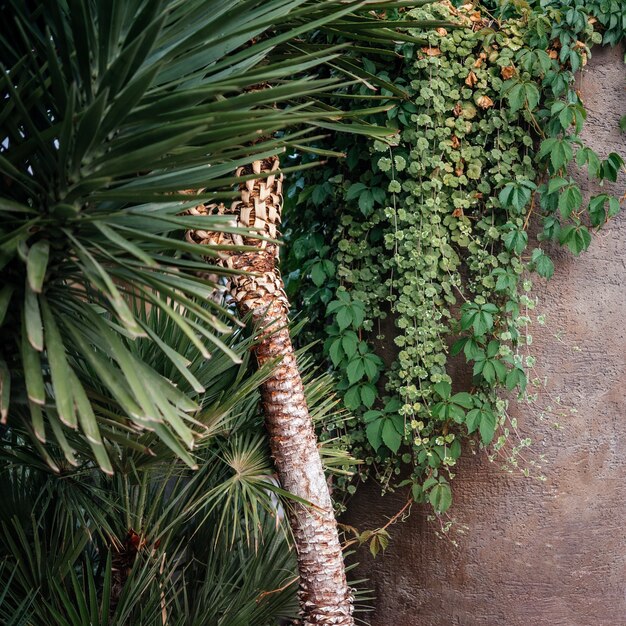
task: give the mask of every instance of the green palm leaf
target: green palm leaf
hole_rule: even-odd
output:
[[[30,434],[50,463],[59,468],[44,447],[55,441],[69,463],[75,463],[75,432],[88,443],[89,453],[106,473],[113,471],[115,447],[127,445],[137,451],[137,437],[122,435],[111,419],[137,433],[154,433],[150,445],[160,441],[193,468],[193,444],[201,432],[192,418],[200,405],[182,397],[170,381],[138,358],[134,345],[149,333],[132,302],[161,311],[193,345],[196,355],[206,359],[222,352],[235,362],[239,358],[227,343],[236,324],[227,310],[210,297],[217,284],[205,272],[219,276],[224,270],[205,264],[201,256],[217,256],[220,250],[188,244],[181,235],[186,228],[232,231],[225,217],[192,217],[181,215],[197,201],[231,196],[234,168],[255,158],[280,152],[289,142],[289,132],[306,143],[306,132],[294,126],[337,119],[337,111],[317,106],[312,96],[339,83],[336,78],[314,78],[310,70],[338,57],[344,44],[313,52],[293,42],[307,32],[348,16],[363,3],[301,0],[240,0],[230,3],[201,0],[105,0],[29,5],[13,0],[5,3],[5,19],[11,26],[0,40],[0,57],[4,62],[0,87],[5,105],[1,114],[0,174],[6,179],[0,200],[0,266],[3,272],[0,306],[3,333],[8,337],[0,356],[0,392],[2,419]],[[177,350],[153,332],[149,339],[159,347],[160,355],[197,390],[198,386]],[[84,376],[87,368],[100,393],[117,403],[116,418],[105,418],[92,403],[94,384]],[[180,194],[185,189],[205,189],[196,201]],[[268,138],[255,145],[260,134]]]

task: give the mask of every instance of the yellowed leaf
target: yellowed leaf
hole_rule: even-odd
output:
[[[503,79],[507,80],[511,78],[513,76],[515,72],[515,68],[512,66],[501,67],[501,74]]]

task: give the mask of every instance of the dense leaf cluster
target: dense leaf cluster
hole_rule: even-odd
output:
[[[458,12],[446,2],[410,12],[413,19],[440,19],[457,25],[429,30],[427,46],[404,44],[393,51],[400,55],[371,56],[361,60],[364,69],[404,92],[403,99],[383,88],[378,96],[365,84],[356,89],[361,98],[391,100],[396,106],[376,120],[396,130],[394,142],[333,143],[346,154],[338,170],[335,162],[322,173],[313,170],[293,185],[292,243],[287,263],[292,290],[324,340],[324,353],[339,376],[338,387],[354,416],[348,438],[356,456],[365,460],[363,475],[375,475],[386,487],[411,483],[416,500],[429,499],[440,513],[450,505],[447,481],[464,445],[489,445],[515,465],[514,451],[528,444],[527,438],[506,442],[515,429],[508,417],[502,391],[525,393],[534,365],[528,328],[534,306],[528,270],[550,279],[555,269],[544,241],[556,241],[578,254],[589,246],[592,229],[600,227],[619,210],[619,200],[604,192],[583,203],[583,194],[569,172],[574,162],[594,179],[615,181],[624,161],[615,153],[603,159],[579,139],[587,112],[574,86],[575,73],[587,62],[590,44],[602,38],[593,31],[591,15],[580,3],[542,2],[540,7],[510,6],[501,20],[467,7]],[[471,382],[465,391],[453,393],[449,356],[462,355],[471,366]],[[539,222],[538,243],[529,250],[530,217]],[[412,474],[408,481],[395,478],[407,464]]]

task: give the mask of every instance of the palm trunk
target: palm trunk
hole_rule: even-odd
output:
[[[228,267],[250,273],[232,278],[231,291],[241,315],[250,315],[255,326],[262,329],[255,352],[259,365],[279,359],[279,363],[261,389],[266,424],[272,453],[282,487],[293,494],[310,502],[313,506],[294,505],[290,507],[289,516],[297,552],[300,580],[301,625],[306,626],[352,626],[352,594],[348,587],[332,504],[317,445],[315,433],[304,395],[304,391],[288,329],[288,303],[277,265],[278,245],[235,235],[228,241],[211,233],[193,231],[187,235],[191,240],[202,243],[227,243],[255,245],[257,250],[232,254],[223,261]],[[277,238],[282,201],[282,175],[271,174],[266,178],[248,181],[240,186],[241,198],[228,209],[223,206],[201,206],[194,209],[199,213],[215,212],[232,214],[239,226],[257,228],[266,236]],[[278,157],[273,157],[238,170],[238,175],[254,173],[273,173],[279,166]]]

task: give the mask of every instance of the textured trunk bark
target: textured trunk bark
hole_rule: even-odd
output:
[[[304,391],[288,329],[288,304],[278,266],[278,245],[254,239],[192,230],[188,235],[189,240],[201,243],[225,243],[255,245],[257,250],[231,254],[222,261],[227,267],[251,273],[232,278],[231,291],[241,315],[250,315],[255,325],[262,329],[255,352],[259,365],[280,358],[279,363],[261,389],[270,446],[282,487],[315,506],[291,504],[289,516],[297,552],[300,580],[301,625],[306,626],[353,626],[352,593],[348,587],[332,504],[317,445],[316,437],[304,395]],[[267,177],[248,181],[240,186],[241,198],[228,209],[222,205],[199,206],[192,212],[231,214],[239,226],[256,228],[263,234],[272,238],[277,237],[282,205],[282,174],[271,174]],[[278,157],[274,157],[237,170],[238,174],[275,172],[279,165]]]

